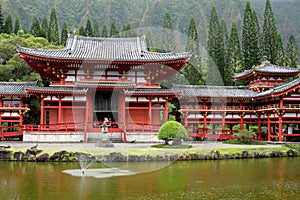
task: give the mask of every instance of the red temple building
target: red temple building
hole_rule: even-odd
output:
[[[235,75],[233,79],[248,81],[248,86],[243,87],[229,86],[204,86],[178,85],[174,84],[172,88],[166,89],[161,88],[161,82],[173,76],[177,71],[181,70],[191,57],[191,53],[187,52],[177,53],[157,53],[148,51],[144,37],[124,38],[95,38],[69,35],[65,48],[57,50],[29,49],[18,46],[17,51],[22,59],[34,70],[43,77],[51,80],[50,87],[38,87],[37,83],[0,83],[0,91],[2,98],[1,110],[2,130],[4,122],[20,127],[15,132],[22,136],[24,141],[70,142],[91,141],[100,137],[102,121],[106,118],[110,120],[109,133],[112,138],[118,138],[122,140],[157,141],[157,133],[160,127],[169,117],[169,103],[177,102],[179,113],[179,119],[186,128],[190,136],[198,139],[211,138],[222,140],[233,138],[232,134],[236,131],[235,126],[239,124],[239,129],[256,125],[257,139],[266,140],[276,140],[280,141],[300,138],[298,117],[300,109],[300,78],[286,83],[287,78],[291,79],[299,74],[299,69],[276,66],[264,61],[261,65]],[[28,105],[31,98],[37,99],[40,103],[39,118],[40,122],[37,126],[24,121],[30,119]],[[20,89],[10,90],[12,94],[5,93],[1,88],[14,86]],[[10,136],[2,131],[2,138]]]

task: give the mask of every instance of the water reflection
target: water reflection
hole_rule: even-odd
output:
[[[156,171],[151,170],[147,173],[138,173],[146,168],[152,169],[159,168],[159,163],[115,163],[115,168],[137,172],[136,174],[128,176],[120,176],[101,179],[87,176],[83,177],[72,176],[63,172],[66,170],[80,170],[78,163],[29,163],[7,162],[0,162],[0,189],[1,199],[263,199],[293,199],[300,195],[300,169],[299,171],[300,158],[280,158],[276,159],[259,159],[216,161],[206,161],[174,162],[166,167]],[[94,163],[89,170],[107,170],[106,166],[100,163]]]

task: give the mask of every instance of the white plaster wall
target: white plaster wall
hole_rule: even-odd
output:
[[[84,134],[81,132],[27,132],[23,133],[23,141],[26,142],[82,142],[84,139]]]

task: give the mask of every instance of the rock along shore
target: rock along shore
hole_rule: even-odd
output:
[[[160,149],[151,148],[151,144],[115,144],[114,147],[106,148],[100,148],[96,145],[91,143],[85,144],[72,143],[60,144],[49,143],[47,144],[43,143],[33,146],[33,143],[2,143],[0,151],[0,161],[40,162],[78,162],[83,159],[98,162],[140,162],[163,161],[169,162],[172,161],[208,160],[237,159],[262,158],[287,157],[299,157],[299,151],[291,149],[283,150],[275,150],[281,145],[231,145],[223,144],[220,142],[210,142],[204,143],[191,144],[195,150],[204,150],[205,154],[200,151],[198,153],[193,153],[186,150],[177,151],[171,150],[160,151]],[[231,148],[240,149],[232,153],[226,153],[227,151],[222,152],[222,149],[229,149]],[[156,150],[154,153],[146,153],[144,152]],[[269,148],[276,149],[269,151],[265,151]],[[99,153],[88,153],[100,150]],[[130,153],[132,149],[134,153]]]

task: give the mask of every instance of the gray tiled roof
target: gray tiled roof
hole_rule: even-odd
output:
[[[3,95],[26,95],[26,89],[31,88],[38,88],[38,82],[36,81],[32,82],[0,82],[0,94]]]
[[[174,83],[173,88],[176,89],[180,89],[183,93],[183,95],[185,95],[189,97],[198,97],[219,98],[252,98],[256,96],[257,94],[258,93],[251,90],[246,87],[226,86],[216,86],[190,85],[175,85]]]
[[[32,88],[28,88],[31,92],[34,91],[42,93],[54,93],[52,92],[61,93],[86,93],[87,91],[87,89],[81,88],[72,87],[68,87],[58,86],[60,87],[54,86],[50,86],[52,87],[46,87]]]
[[[260,97],[272,95],[286,91],[300,84],[300,78],[299,78],[297,79],[296,79],[290,82],[282,84],[278,86],[275,86],[275,87],[263,92],[259,93],[256,97]]]
[[[261,65],[254,67],[253,68],[249,70],[245,70],[244,72],[235,74],[234,77],[236,79],[241,77],[246,76],[254,72],[264,73],[281,74],[295,74],[300,73],[300,69],[296,68],[287,67],[279,66],[271,64],[267,61],[266,61],[261,64]]]
[[[139,88],[137,89],[124,89],[125,96],[126,95],[154,95],[154,96],[158,94],[164,95],[168,95],[177,94],[182,95],[182,91],[179,89],[168,89],[156,88],[158,89],[152,88]]]
[[[135,83],[129,82],[128,83],[124,82],[99,82],[83,81],[78,81],[74,83],[76,87],[77,86],[82,86],[80,87],[84,86],[89,87],[89,86],[96,87],[135,87],[136,85]]]
[[[100,60],[109,62],[114,61],[152,61],[157,62],[162,61],[179,59],[184,58],[189,58],[192,54],[188,52],[176,53],[162,53],[148,52],[146,46],[146,42],[144,37],[118,38],[109,38],[87,37],[72,35],[69,33],[65,49],[50,50],[38,49],[33,49],[21,47],[17,47],[17,52],[28,54],[45,58],[50,58],[70,60]]]

